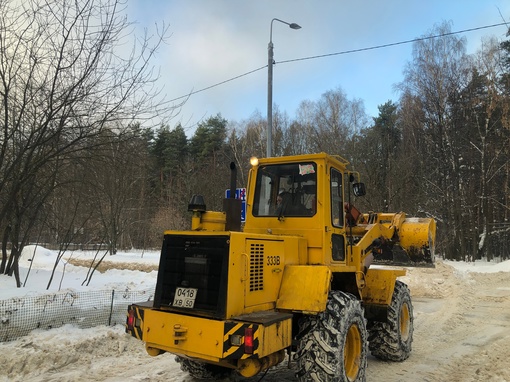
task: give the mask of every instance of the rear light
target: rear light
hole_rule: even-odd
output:
[[[245,328],[244,345],[244,350],[246,354],[253,354],[253,328]]]
[[[130,331],[131,330],[134,328],[135,320],[135,313],[133,309],[129,309],[128,312],[127,323],[127,327]]]

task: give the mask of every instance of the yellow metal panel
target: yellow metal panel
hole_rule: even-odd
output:
[[[260,333],[259,334],[260,339],[258,353],[259,357],[261,357],[274,353],[291,345],[292,341],[292,319],[286,319],[288,320],[281,321],[266,327],[260,326],[259,329]]]
[[[283,275],[285,266],[298,264],[306,261],[307,250],[305,238],[291,236],[232,232],[230,239],[229,274],[227,297],[227,309],[226,316],[229,318],[261,310],[274,310]]]
[[[300,311],[312,313],[317,313],[321,312],[325,309],[330,288],[331,275],[331,270],[326,266],[297,266],[286,266],[284,270],[283,278],[278,300],[276,305],[278,309],[282,309],[294,311]]]
[[[285,264],[285,248],[283,240],[256,240],[246,239],[246,253],[247,279],[245,282],[245,307],[249,307],[266,303],[275,303]]]
[[[227,306],[226,316],[229,317],[240,315],[244,313],[244,286],[249,277],[248,272],[248,265],[249,259],[245,250],[246,234],[239,232],[232,232],[230,240],[229,270],[228,275]]]
[[[176,314],[157,310],[147,309],[145,313],[145,322],[143,339],[146,343],[147,351],[152,355],[160,354],[158,349],[174,353],[216,362],[229,359],[235,360],[248,358],[254,356],[260,358],[286,348],[292,344],[292,317],[287,318],[270,323],[256,323],[244,321],[222,321]],[[244,353],[244,330],[249,327],[253,329],[254,341],[254,355]],[[240,337],[236,346],[231,340],[231,336]]]
[[[218,360],[222,357],[223,351],[223,344],[224,322],[176,314],[154,310],[145,310],[144,329],[143,337],[149,347],[159,348],[166,351],[184,354],[210,360]]]
[[[407,272],[403,269],[392,269],[370,268],[365,277],[365,286],[362,290],[362,297],[364,302],[368,304],[390,305],[394,289],[396,278],[400,276],[404,276]]]

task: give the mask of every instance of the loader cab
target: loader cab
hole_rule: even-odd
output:
[[[359,182],[359,177],[347,170],[348,162],[342,158],[322,153],[287,157],[283,160],[277,157],[261,159],[253,164],[249,181],[247,218],[244,231],[262,234],[266,233],[280,235],[297,235],[307,239],[307,256],[309,264],[326,264],[344,266],[348,260],[347,242],[349,212],[345,209],[355,196],[362,196],[365,191],[364,185]]]

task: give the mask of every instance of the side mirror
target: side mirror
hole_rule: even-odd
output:
[[[365,184],[363,183],[353,183],[353,191],[354,195],[358,197],[366,195],[366,191]]]

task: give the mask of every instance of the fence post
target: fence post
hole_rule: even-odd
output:
[[[114,298],[115,290],[112,290],[111,302],[110,311],[108,322],[108,326],[111,326],[111,322],[113,311],[114,302]]]

